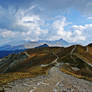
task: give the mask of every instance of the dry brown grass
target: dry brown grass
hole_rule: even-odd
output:
[[[36,56],[45,56],[46,54],[47,53],[42,53],[36,54],[38,53],[34,53],[29,55],[31,56],[28,58],[32,58]]]
[[[59,70],[65,73],[73,76],[80,79],[84,79],[90,81],[92,81],[92,77],[90,77],[84,76],[80,74],[75,72],[76,71],[72,71],[65,69],[64,67]]]
[[[83,60],[83,62],[84,60],[86,64],[87,63],[92,64],[92,57],[87,56],[87,54],[83,55],[85,54],[82,54],[74,53],[75,56]]]
[[[15,80],[25,78],[33,77],[36,76],[30,73],[28,73],[16,72],[17,73],[12,73],[0,74],[0,85],[2,85]]]
[[[29,69],[30,72],[18,72],[10,73],[0,74],[0,85],[2,85],[10,82],[18,79],[29,78],[35,77],[39,75],[47,75],[48,73],[48,69],[49,71],[50,67],[47,67],[43,68],[39,66],[36,66]]]
[[[52,62],[52,61],[56,59],[56,58],[53,54],[52,52],[56,53],[59,57],[58,62],[69,63],[70,65],[74,65],[72,64],[76,65],[74,64],[78,62],[74,62],[70,56],[70,54],[71,50],[75,47],[72,46],[71,47],[65,48],[44,48],[36,49],[28,50],[28,54],[31,55],[26,59],[22,61],[24,62],[19,63],[18,66],[15,66],[15,70],[11,72],[13,72],[14,73],[10,73],[0,74],[0,83],[1,85],[18,79],[29,78],[30,78],[40,75],[48,74],[48,70],[53,66],[43,67],[43,68],[39,65],[44,64],[48,64]],[[60,70],[75,77],[82,79],[86,79],[90,81],[92,81],[92,77],[90,77],[84,76],[77,72],[73,71],[71,67],[69,66],[65,66],[67,67],[62,67]],[[78,47],[78,49],[73,53],[75,53],[80,54],[78,53],[83,53],[85,52],[85,48],[83,47]],[[83,57],[83,55],[79,57],[82,57],[80,58],[86,61],[87,58]],[[83,68],[80,69],[83,69],[84,68],[84,70],[84,71],[82,71],[83,73],[85,70],[86,67],[84,67],[81,63],[78,65],[82,65]],[[75,54],[73,55],[77,56]],[[76,59],[75,56],[74,58]],[[14,70],[14,67],[13,68]]]

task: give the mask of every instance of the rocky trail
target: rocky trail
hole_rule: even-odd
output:
[[[70,75],[68,75],[60,71],[59,72],[59,67],[56,66],[52,68],[49,71],[48,76],[39,76],[35,78],[29,78],[17,80],[13,82],[9,83],[8,84],[3,86],[5,91],[6,92],[92,92],[92,83],[88,81],[82,79],[78,79]]]

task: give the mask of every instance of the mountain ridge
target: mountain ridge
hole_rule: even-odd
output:
[[[92,65],[91,67],[92,63],[92,52],[91,52],[88,50],[87,52],[87,48],[91,50],[92,50],[92,47],[78,45],[74,45],[72,46],[64,48],[66,47],[48,47],[36,48],[24,50],[24,51],[18,54],[12,54],[8,56],[1,59],[0,62],[0,72],[3,73],[9,73],[22,72],[27,73],[29,72],[35,74],[33,75],[43,74],[49,69],[54,66],[59,64],[63,66],[61,67],[59,67],[61,71],[66,72],[64,73],[70,74],[76,77],[86,79],[92,81]],[[40,69],[42,70],[39,70]]]
[[[50,46],[67,46],[71,44],[66,41],[62,39],[58,39],[60,40],[52,40],[54,41],[45,40],[31,41],[29,41],[19,45],[11,45],[7,44],[2,46],[0,46],[0,50],[18,50],[23,49],[34,48],[41,45],[46,44]]]

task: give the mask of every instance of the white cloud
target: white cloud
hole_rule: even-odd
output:
[[[86,26],[78,25],[73,25],[72,28],[76,30],[77,29],[78,30],[82,30],[86,29]]]
[[[54,30],[57,30],[56,33],[57,36],[55,37],[62,38],[67,41],[73,42],[84,41],[86,39],[81,30],[82,30],[86,29],[84,28],[88,26],[87,24],[85,27],[80,25],[81,26],[74,25],[72,26],[73,30],[67,29],[69,30],[65,30],[65,26],[66,27],[70,24],[72,24],[67,22],[65,17],[62,17],[62,18],[55,21],[54,20],[53,26]]]
[[[75,33],[79,35],[83,34],[81,33],[83,32],[79,30],[75,30]]]
[[[48,28],[44,28],[42,27],[46,26],[45,21],[42,19],[41,19],[39,15],[35,14],[33,14],[32,10],[36,8],[34,7],[38,7],[35,5],[32,6],[27,9],[21,9],[21,8],[16,11],[16,9],[11,8],[7,9],[7,10],[1,7],[0,8],[1,12],[0,10],[0,16],[1,14],[0,19],[1,20],[0,23],[1,24],[0,27],[1,27],[3,23],[4,28],[1,28],[0,32],[1,31],[0,37],[3,37],[3,39],[11,40],[10,38],[15,38],[18,42],[18,38],[22,40],[28,40],[26,39],[31,40],[39,40],[41,36],[42,35],[46,35],[48,32]],[[2,19],[2,16],[5,16],[5,20]],[[6,12],[7,14],[8,17],[6,17]],[[13,40],[15,39],[11,39]],[[5,28],[7,29],[4,29]],[[8,30],[9,29],[11,30]]]
[[[37,0],[33,1],[36,2],[26,8],[17,8],[11,6],[11,3],[10,6],[7,8],[0,6],[0,26],[1,28],[0,39],[1,37],[8,40],[8,38],[13,41],[15,38],[18,42],[18,39],[23,40],[38,40],[43,39],[54,40],[62,38],[67,41],[74,42],[83,41],[87,39],[87,36],[91,35],[92,33],[92,24],[78,25],[68,25],[72,23],[68,22],[67,21],[66,17],[60,17],[56,19],[52,17],[54,19],[51,19],[51,15],[56,16],[58,9],[59,9],[60,14],[64,14],[66,15],[64,11],[71,9],[71,8],[75,10],[77,9],[78,10],[82,13],[84,13],[87,15],[92,14],[92,1],[90,0],[55,0]],[[88,19],[92,19],[92,17],[88,17]],[[1,38],[0,42],[2,40]],[[54,9],[54,14],[53,12]],[[62,15],[57,15],[60,16]],[[44,18],[42,17],[45,16]],[[24,7],[24,5],[22,6]],[[69,18],[71,18],[70,16]],[[68,30],[67,28],[68,26]],[[90,34],[89,33],[90,30]],[[88,35],[86,35],[87,33]],[[71,12],[72,14],[72,11]]]
[[[23,40],[35,40],[35,41],[40,39],[39,35],[40,36],[48,33],[48,29],[46,28],[41,28],[44,27],[46,25],[44,20],[39,17],[41,16],[34,14],[27,13],[26,15],[26,11],[23,11],[22,9],[21,13],[22,11],[21,16],[20,18],[19,16],[16,22],[16,26],[18,26],[24,29],[25,30],[21,30],[23,31],[22,34],[22,35],[25,39]],[[28,10],[30,10],[29,8]],[[19,15],[20,17],[20,14]]]
[[[14,37],[12,38],[16,37],[15,38],[19,36],[23,38],[22,39],[26,40],[27,41],[29,40],[34,41],[32,40],[36,41],[41,39],[43,37],[41,36],[45,36],[43,38],[45,41],[46,39],[50,40],[54,40],[61,39],[61,38],[67,41],[74,42],[80,41],[84,41],[85,40],[85,36],[82,34],[82,30],[83,30],[89,27],[90,25],[90,27],[92,26],[90,23],[89,25],[87,24],[84,26],[81,25],[77,26],[79,25],[74,25],[72,26],[73,30],[73,31],[69,29],[70,30],[65,30],[65,26],[66,28],[70,23],[71,25],[71,22],[67,22],[66,17],[59,17],[59,18],[54,20],[51,25],[51,23],[50,22],[49,26],[50,27],[46,29],[46,28],[44,29],[41,27],[45,26],[45,20],[41,19],[38,15],[31,15],[29,16],[22,16],[16,23],[17,26],[20,26],[24,28],[25,30],[23,31],[15,32],[8,30],[7,30],[3,32],[2,31],[2,36],[5,37]]]
[[[0,37],[1,35],[4,39],[11,38],[15,38],[15,39],[19,38],[23,40],[30,41],[28,40],[32,41],[36,41],[42,39],[47,40],[45,39],[50,40],[54,40],[61,39],[61,38],[67,41],[72,42],[77,42],[84,41],[86,40],[86,36],[84,34],[84,30],[88,30],[88,29],[92,28],[92,24],[78,25],[72,25],[71,22],[67,22],[67,21],[66,17],[60,17],[54,20],[52,20],[52,23],[49,23],[48,28],[42,28],[45,27],[46,23],[45,23],[46,21],[41,18],[41,17],[37,15],[33,15],[33,14],[29,16],[24,14],[24,12],[22,16],[21,14],[21,18],[18,18],[17,22],[16,20],[16,27],[19,26],[19,28],[23,28],[25,30],[21,31],[15,31],[4,29],[3,28],[3,32],[2,30]],[[68,29],[66,29],[68,25],[69,26],[71,27]]]
[[[92,28],[92,24],[86,24],[84,25],[73,25],[72,28],[75,29],[81,30],[85,30],[89,28]]]
[[[92,17],[88,17],[89,20],[92,20]]]
[[[65,37],[67,37],[67,38],[71,36],[73,34],[70,32],[66,32],[64,28],[66,27],[64,26],[68,26],[66,25],[71,24],[66,22],[66,18],[64,17],[61,18],[61,19],[54,21],[53,26],[54,29],[57,30],[57,35],[61,38],[65,39]],[[66,35],[67,35],[68,36],[66,36]]]
[[[0,30],[4,31],[0,33],[2,34],[0,34],[2,37],[7,39],[8,38],[15,38],[18,33],[19,32],[14,32],[10,30],[4,29],[0,29]]]
[[[33,27],[37,26],[38,21],[40,21],[40,17],[36,15],[32,15],[30,16],[26,16],[22,17],[19,21],[18,19],[18,25],[25,26],[26,27],[30,27],[31,24],[32,26],[31,27],[35,28]],[[35,24],[35,25],[34,26],[34,24]]]
[[[86,24],[84,25],[73,25],[72,28],[78,36],[78,37],[75,38],[78,39],[74,41],[80,40],[80,39],[85,41],[86,39],[87,42],[91,40],[92,30],[92,24]]]
[[[92,29],[92,24],[78,25],[74,25],[70,23],[72,22],[67,22],[67,21],[66,17],[59,16],[59,17],[49,20],[51,21],[49,22],[45,19],[42,18],[41,15],[31,13],[30,9],[31,10],[35,8],[35,6],[33,6],[29,8],[26,10],[20,9],[15,13],[14,11],[15,17],[14,16],[15,20],[14,19],[13,24],[11,30],[10,30],[6,30],[10,28],[4,29],[3,28],[3,32],[2,30],[0,37],[1,36],[1,34],[4,39],[9,38],[14,38],[18,40],[18,38],[22,40],[27,40],[36,41],[41,39],[46,40],[54,40],[61,39],[61,38],[65,40],[70,42],[74,42],[85,41],[86,39],[86,35],[83,34],[88,31],[86,30]],[[12,31],[12,29],[13,29],[15,30]],[[67,28],[68,26],[68,30]],[[85,30],[85,32],[83,31]]]

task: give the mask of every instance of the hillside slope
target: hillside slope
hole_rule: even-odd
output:
[[[13,80],[22,78],[31,77],[35,77],[33,76],[48,74],[48,70],[55,66],[56,66],[62,71],[66,73],[74,76],[78,78],[86,79],[87,80],[92,81],[92,62],[91,58],[92,56],[92,52],[89,51],[92,49],[92,47],[90,46],[86,46],[74,45],[66,48],[62,47],[45,47],[30,49],[25,50],[25,51],[18,54],[13,54],[8,56],[1,59],[0,60],[0,84],[6,83]]]

